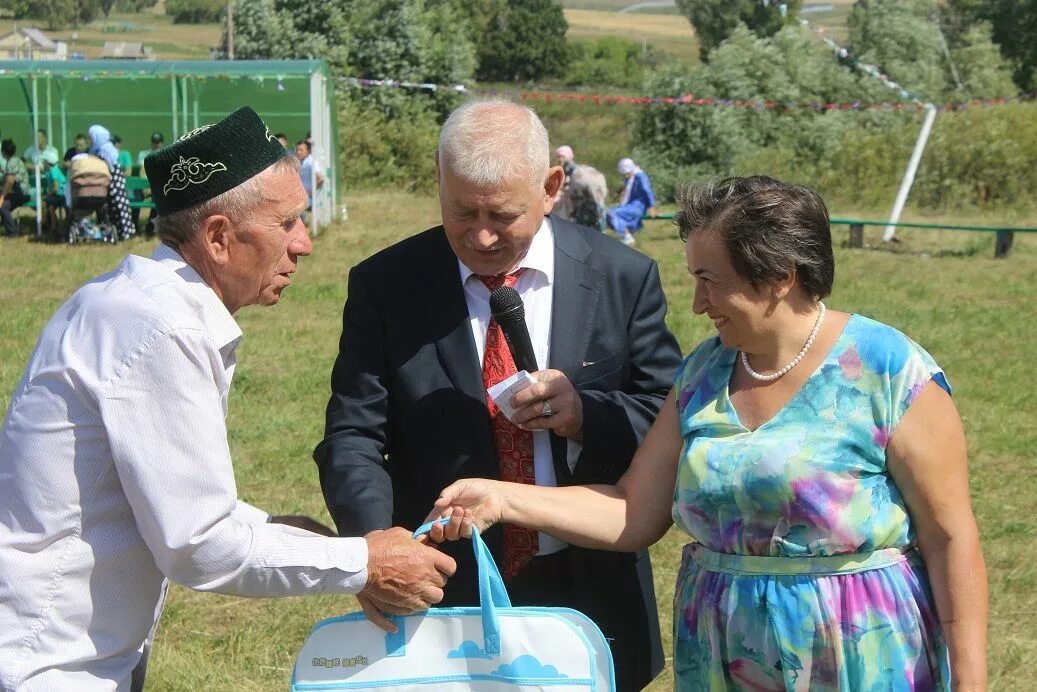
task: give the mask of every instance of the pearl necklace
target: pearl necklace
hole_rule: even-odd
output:
[[[820,329],[823,322],[826,310],[825,303],[818,301],[819,313],[814,326],[801,350],[791,362],[773,374],[765,375],[760,374],[753,370],[750,365],[745,351],[741,352],[741,361],[744,368],[749,375],[753,378],[760,381],[772,381],[778,379],[791,370],[802,360],[811,347]]]

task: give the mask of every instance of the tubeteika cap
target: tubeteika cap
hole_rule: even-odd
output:
[[[150,153],[143,162],[158,215],[166,215],[198,205],[232,189],[251,178],[286,156],[286,152],[257,113],[246,105],[217,123],[200,127],[187,133],[168,146]]]

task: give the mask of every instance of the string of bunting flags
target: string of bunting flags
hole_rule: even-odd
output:
[[[846,110],[922,110],[926,105],[921,101],[876,103],[860,101],[842,103],[828,102],[783,102],[753,99],[727,99],[711,97],[702,97],[689,93],[675,97],[657,97],[633,96],[542,90],[538,91],[524,90],[519,91],[471,88],[462,84],[444,85],[393,80],[366,79],[346,77],[340,80],[349,86],[360,88],[394,88],[415,89],[432,92],[448,91],[484,97],[499,97],[526,102],[578,102],[597,106],[612,105],[679,105],[697,107],[726,107],[784,111],[800,109],[819,111]],[[1019,96],[990,99],[978,99],[957,103],[950,103],[940,106],[940,110],[960,110],[965,108],[998,106],[1013,102],[1032,100],[1036,94],[1030,93]]]

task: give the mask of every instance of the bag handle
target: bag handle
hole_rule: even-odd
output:
[[[497,566],[488,548],[480,536],[477,529],[473,526],[471,538],[477,566],[485,652],[492,655],[500,655],[500,625],[496,612],[497,608],[511,608],[511,602]],[[415,538],[428,533],[434,524],[447,524],[450,518],[443,518],[422,525],[413,534]]]

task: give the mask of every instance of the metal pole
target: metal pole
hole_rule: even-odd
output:
[[[235,60],[234,45],[234,30],[233,7],[233,0],[228,0],[226,7],[227,27],[227,60]]]
[[[171,103],[172,125],[172,141],[174,142],[179,138],[178,123],[177,85],[176,75],[171,76]]]
[[[40,169],[43,163],[41,158],[37,139],[36,143],[37,157],[34,168],[35,179],[36,205],[36,237],[42,236],[42,224],[43,196],[41,193],[41,178]],[[37,133],[40,129],[39,116],[38,85],[37,77],[33,75],[32,80],[33,126],[33,131],[34,137],[38,137]]]
[[[888,242],[894,239],[895,231],[895,224],[898,222],[912,185],[937,113],[936,107],[931,103],[925,104],[926,115],[906,171],[901,183],[889,220],[883,235],[883,241]]]
[[[182,109],[182,122],[186,133],[194,129],[189,124],[189,111],[187,81],[187,77],[185,76],[180,78],[180,101]]]
[[[48,74],[46,81],[46,93],[47,117],[47,121],[48,143],[52,145],[54,136],[52,110],[51,89],[52,76]],[[64,141],[62,141],[62,145],[64,148]]]
[[[322,222],[321,213],[321,197],[316,185],[317,165],[323,165],[322,157],[317,153],[322,151],[324,143],[322,136],[322,112],[320,104],[320,95],[321,87],[319,71],[311,74],[309,82],[310,120],[310,133],[316,146],[311,149],[310,191],[311,195],[310,234],[315,237],[318,233]]]
[[[196,78],[191,78],[191,84],[193,95],[193,126],[196,130],[200,126],[199,121],[199,92]]]
[[[62,138],[62,150],[65,151],[69,148],[67,142],[67,128],[66,105],[66,96],[64,86],[64,79],[58,81],[58,87],[60,99],[61,136]]]

